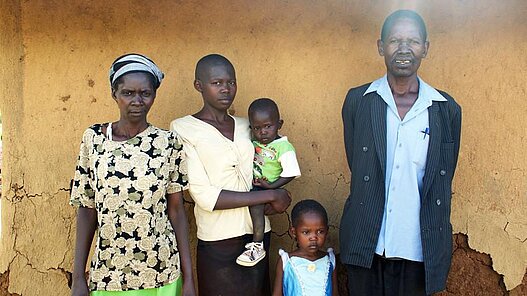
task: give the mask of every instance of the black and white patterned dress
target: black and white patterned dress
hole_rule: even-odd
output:
[[[102,132],[103,124],[96,124],[87,129],[84,133],[72,188],[70,203],[75,206],[93,208],[97,210],[98,226],[96,249],[91,262],[89,289],[94,290],[121,291],[160,287],[176,281],[180,274],[179,256],[174,232],[168,219],[166,195],[186,189],[187,183],[186,169],[182,147],[178,141],[174,132],[160,129],[150,125],[142,132],[127,141],[111,141]]]

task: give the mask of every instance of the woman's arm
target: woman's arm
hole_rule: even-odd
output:
[[[214,210],[220,210],[263,204],[269,204],[276,213],[283,213],[291,203],[291,198],[289,192],[284,189],[275,189],[273,190],[266,190],[246,192],[239,192],[224,190],[221,191],[215,205]]]
[[[171,130],[175,130],[178,134],[178,141],[183,144],[183,149],[185,153],[189,184],[189,190],[194,201],[202,209],[208,211],[230,209],[261,204],[270,204],[266,208],[267,214],[284,212],[292,201],[288,192],[282,189],[257,192],[241,192],[225,190],[218,186],[213,185],[209,178],[210,173],[205,168],[203,159],[204,155],[200,155],[196,149],[195,144],[191,140],[183,136],[188,127],[184,124],[178,124],[172,121]],[[251,148],[251,160],[254,152]],[[208,162],[214,160],[204,160]],[[253,179],[251,175],[248,179]]]
[[[88,296],[89,292],[85,275],[86,265],[92,242],[97,225],[97,213],[94,208],[79,207],[77,214],[77,221],[76,242],[73,273],[72,278],[73,281],[72,286],[72,296]]]
[[[188,222],[184,207],[182,193],[182,191],[170,194],[167,197],[167,202],[168,216],[173,229],[176,234],[176,239],[179,252],[181,266],[183,277],[183,296],[195,295],[194,283],[190,250],[188,232]]]
[[[283,265],[281,257],[279,257],[277,263],[276,268],[276,272],[272,296],[283,296],[283,289],[282,285],[283,281]]]

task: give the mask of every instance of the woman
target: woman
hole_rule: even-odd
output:
[[[200,295],[270,295],[268,264],[268,255],[254,267],[243,267],[236,264],[236,258],[252,239],[252,225],[247,205],[267,204],[266,213],[270,214],[285,211],[291,200],[287,192],[282,189],[249,192],[252,186],[252,162],[254,155],[254,149],[250,139],[249,125],[247,119],[229,116],[228,110],[234,99],[237,87],[234,67],[225,57],[213,54],[204,57],[197,63],[194,87],[202,95],[204,105],[198,113],[174,120],[171,126],[182,140],[187,160],[189,184],[189,191],[196,204],[194,211],[196,218],[198,243],[197,252],[197,267],[199,291]],[[270,224],[266,217],[264,245],[268,251],[270,238]]]
[[[115,122],[93,125],[84,132],[70,200],[71,204],[79,207],[77,214],[77,229],[72,291],[73,296],[88,295],[96,296],[195,295],[188,239],[188,224],[183,205],[182,192],[188,186],[184,172],[181,147],[174,133],[150,125],[147,120],[148,112],[154,102],[157,90],[164,76],[154,62],[144,56],[136,54],[127,54],[117,59],[110,68],[110,80],[112,95],[120,111],[120,119]],[[89,286],[85,278],[85,266],[96,228],[98,232],[96,247],[91,264]]]

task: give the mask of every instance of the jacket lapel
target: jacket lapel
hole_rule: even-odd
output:
[[[386,118],[387,106],[383,99],[376,93],[370,94],[373,95],[371,107],[371,120],[373,136],[376,152],[381,166],[382,172],[382,176],[386,176]]]
[[[429,117],[430,139],[427,154],[426,166],[425,171],[423,184],[422,188],[421,197],[421,202],[422,204],[431,186],[433,179],[433,177],[436,173],[440,158],[441,129],[440,126],[439,106],[437,101],[433,101],[432,106],[429,107],[428,111]]]

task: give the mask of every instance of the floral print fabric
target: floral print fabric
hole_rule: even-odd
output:
[[[180,276],[179,256],[177,248],[175,234],[168,219],[166,195],[186,189],[187,185],[186,167],[181,145],[178,141],[174,132],[167,131],[151,126],[131,139],[124,141],[109,141],[102,132],[103,125],[97,124],[87,129],[84,133],[72,188],[70,203],[75,206],[93,208],[97,210],[98,227],[96,249],[92,259],[90,271],[90,290],[121,291],[159,287],[175,281]]]

